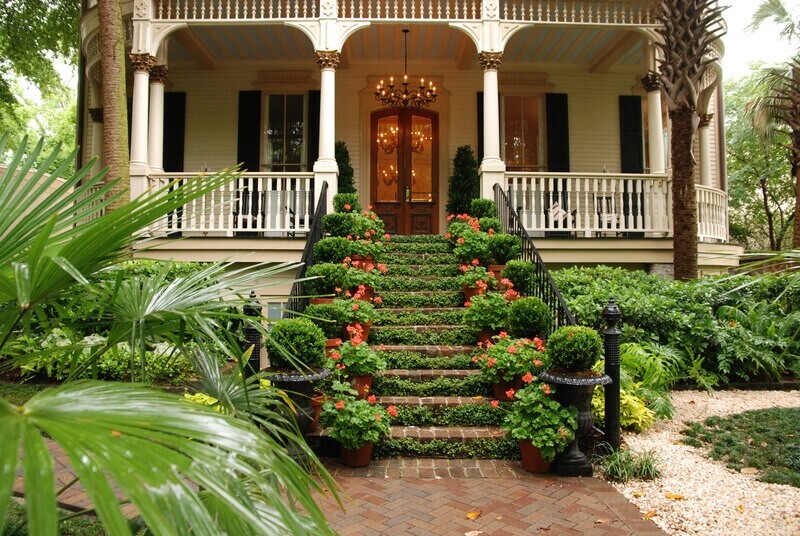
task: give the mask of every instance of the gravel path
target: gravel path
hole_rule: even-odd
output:
[[[743,474],[727,469],[724,464],[705,458],[705,451],[682,444],[680,431],[685,421],[699,421],[714,415],[729,415],[749,410],[773,407],[800,407],[800,391],[718,391],[711,395],[695,391],[679,391],[672,394],[676,412],[672,421],[660,421],[650,430],[639,435],[626,433],[624,439],[633,451],[654,450],[658,457],[662,476],[654,482],[634,482],[613,485],[645,514],[670,535],[725,535],[736,534],[792,536],[800,534],[800,488],[759,482],[756,475]],[[683,500],[668,499],[667,494],[683,495]]]

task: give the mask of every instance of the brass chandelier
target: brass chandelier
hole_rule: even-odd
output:
[[[391,107],[410,107],[419,108],[428,107],[437,99],[436,88],[430,80],[426,86],[423,78],[420,79],[420,84],[417,89],[409,89],[409,85],[407,71],[407,40],[409,29],[403,29],[404,39],[404,72],[403,81],[400,88],[394,85],[394,77],[390,77],[388,87],[384,86],[384,81],[381,80],[374,94],[376,99],[384,106]]]

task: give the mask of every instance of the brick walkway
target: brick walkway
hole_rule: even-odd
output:
[[[518,462],[489,460],[403,459],[375,460],[368,467],[356,469],[341,466],[336,459],[325,459],[326,465],[341,486],[344,511],[329,497],[321,497],[320,502],[332,527],[344,536],[461,535],[505,536],[520,534],[572,535],[664,535],[652,522],[643,520],[637,509],[607,483],[595,478],[565,478],[531,475],[520,468]],[[78,482],[58,498],[62,506],[74,510],[90,507],[90,500]],[[55,460],[59,488],[74,478],[65,455],[53,441],[47,441]],[[22,480],[18,478],[14,488],[16,495],[22,491]],[[467,513],[481,511],[476,520],[467,519]],[[130,515],[135,509],[127,504],[124,511]]]

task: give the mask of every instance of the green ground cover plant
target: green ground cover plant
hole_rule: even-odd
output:
[[[106,532],[97,517],[92,515],[77,515],[73,512],[57,508],[59,536],[106,536]],[[26,517],[27,511],[25,505],[11,500],[8,516],[6,520],[6,525],[0,533],[3,536],[20,536],[28,534]]]
[[[617,450],[599,454],[593,460],[607,479],[623,483],[632,480],[652,480],[658,478],[661,474],[658,466],[661,462],[652,450],[637,452],[626,448],[622,448]]]
[[[419,397],[436,396],[491,396],[491,385],[484,381],[478,376],[469,376],[463,379],[443,378],[437,378],[433,380],[421,382],[415,382],[410,380],[383,376],[377,376],[373,379],[372,392],[377,395],[382,395],[390,393],[394,396],[415,396]]]
[[[687,428],[682,431],[686,444],[708,450],[708,455],[713,459],[725,462],[730,470],[746,472],[756,470],[760,481],[800,487],[800,408],[771,408],[763,410],[753,410],[727,417],[711,417],[701,422],[687,423]]]
[[[386,438],[377,443],[373,452],[373,458],[389,458],[401,456],[420,457],[468,458],[475,459],[519,459],[520,455],[517,441],[508,438],[486,439],[476,439],[467,443],[451,442],[439,439],[423,442],[417,441],[411,438],[395,439]]]
[[[369,339],[371,344],[383,344],[396,345],[400,344],[411,345],[467,345],[476,344],[476,330],[467,328],[453,329],[449,329],[442,331],[422,331],[418,332],[400,327],[373,329],[370,333]]]
[[[457,325],[463,323],[464,309],[456,309],[448,311],[437,311],[429,313],[419,312],[398,312],[380,311],[377,317],[377,321],[382,325],[386,326],[419,325]]]
[[[398,416],[393,420],[396,425],[411,426],[498,426],[502,425],[505,414],[497,410],[487,403],[474,403],[451,407],[407,406],[397,406]]]
[[[386,351],[384,355],[387,361],[387,368],[392,369],[470,369],[477,368],[477,364],[473,362],[472,357],[466,354],[459,354],[451,356],[426,356],[411,352],[392,352]]]

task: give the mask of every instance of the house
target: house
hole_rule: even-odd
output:
[[[549,265],[605,263],[656,269],[673,261],[668,118],[658,84],[650,72],[657,68],[655,40],[660,0],[147,0],[122,2],[129,50],[131,191],[134,195],[176,180],[202,180],[202,173],[242,163],[247,173],[228,187],[177,212],[153,232],[151,256],[201,260],[277,261],[299,259],[323,182],[329,184],[327,204],[338,186],[334,142],[342,139],[348,147],[361,200],[379,214],[393,233],[438,233],[444,230],[448,179],[457,147],[470,144],[479,158],[482,196],[492,197],[495,183],[502,187]],[[700,270],[706,274],[735,266],[740,248],[728,243],[726,178],[720,66],[715,62],[704,83],[696,148]],[[85,159],[100,153],[103,128],[99,81],[99,35],[95,0],[86,0],[80,31],[84,70],[82,145]]]

